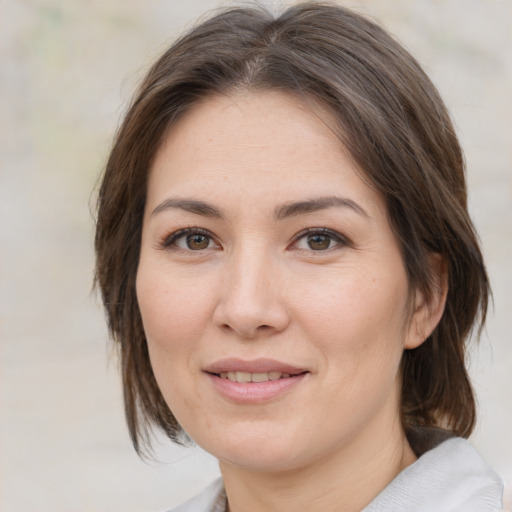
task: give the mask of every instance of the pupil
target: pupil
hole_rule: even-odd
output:
[[[315,250],[319,250],[326,249],[329,247],[330,243],[330,239],[328,236],[324,235],[314,235],[309,238],[308,243],[311,249]]]
[[[189,235],[187,238],[187,245],[190,249],[195,250],[205,249],[208,247],[209,241],[208,237],[206,235],[196,234],[192,234],[194,235]]]

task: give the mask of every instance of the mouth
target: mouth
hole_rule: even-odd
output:
[[[271,359],[263,359],[245,360],[234,358],[223,359],[209,365],[204,368],[205,372],[223,379],[229,380],[233,382],[246,383],[252,382],[257,383],[272,381],[293,377],[310,372],[304,368]]]
[[[268,402],[288,393],[303,381],[310,371],[299,367],[273,360],[263,359],[248,361],[237,359],[225,359],[208,366],[203,371],[210,378],[214,388],[221,395],[231,401],[248,404]]]
[[[241,371],[227,371],[214,374],[218,377],[229,380],[233,382],[246,383],[259,383],[278,380],[285,379],[306,373],[305,371],[296,374],[284,373],[278,371],[260,372],[253,373]]]

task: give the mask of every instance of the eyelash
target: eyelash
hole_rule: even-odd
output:
[[[209,248],[194,250],[189,248],[187,249],[180,247],[177,244],[180,239],[189,235],[199,235],[209,238],[209,246],[211,241],[219,246],[211,232],[202,228],[196,227],[187,227],[172,233],[164,238],[160,244],[161,248],[186,252],[201,252]],[[337,232],[327,228],[313,228],[307,228],[302,230],[293,237],[290,247],[297,243],[303,238],[310,236],[323,236],[327,237],[337,245],[328,248],[315,250],[311,248],[309,250],[297,248],[296,250],[301,250],[313,252],[326,252],[331,250],[338,246],[350,246],[351,242],[344,236]]]
[[[306,238],[308,236],[323,236],[328,237],[337,245],[321,250],[315,250],[310,247],[309,251],[314,252],[325,252],[329,251],[333,249],[337,246],[350,246],[351,242],[344,236],[337,232],[327,228],[318,228],[307,228],[301,231],[295,235],[292,241],[291,245],[295,244],[301,240],[302,238]],[[301,249],[307,251],[309,249]]]
[[[161,242],[161,248],[189,252],[200,252],[200,250],[196,251],[192,249],[185,249],[178,246],[177,243],[180,239],[189,235],[198,235],[205,236],[216,244],[215,238],[210,232],[202,228],[196,227],[187,227],[172,233],[164,238]]]

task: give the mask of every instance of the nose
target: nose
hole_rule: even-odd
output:
[[[284,331],[288,325],[290,320],[283,296],[283,284],[284,277],[277,264],[267,254],[253,255],[240,254],[232,259],[226,266],[219,292],[219,298],[213,316],[214,323],[222,330],[232,332],[245,339],[253,339],[263,336],[267,336]]]

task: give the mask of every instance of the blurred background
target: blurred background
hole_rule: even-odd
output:
[[[157,451],[160,462],[144,463],[135,456],[125,428],[117,364],[106,333],[100,302],[91,290],[93,271],[94,190],[114,133],[134,89],[150,63],[182,32],[207,10],[231,3],[212,0],[0,0],[0,489],[0,510],[7,512],[158,511],[167,509],[199,491],[217,474],[216,462],[199,450],[173,447],[163,440]],[[471,369],[478,396],[480,419],[472,441],[484,457],[507,481],[512,481],[512,40],[512,2],[508,0],[349,0],[342,2],[380,21],[417,57],[438,86],[452,112],[467,157],[471,212],[481,236],[494,291],[494,307],[479,347],[473,347]],[[266,5],[277,6],[286,3],[266,1]]]

